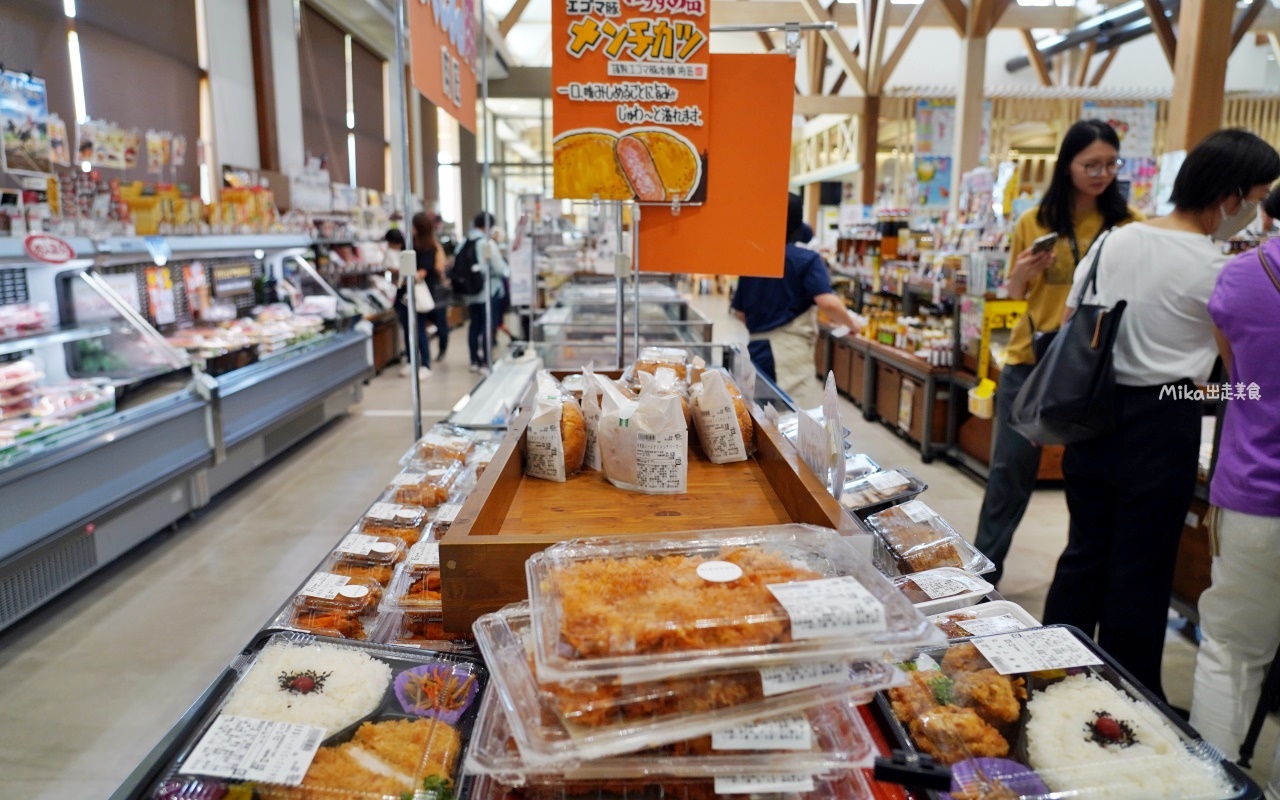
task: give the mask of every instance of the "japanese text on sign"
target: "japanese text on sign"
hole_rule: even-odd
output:
[[[293,786],[300,784],[324,737],[325,729],[321,727],[262,720],[221,714],[214,722],[179,771],[184,774],[209,775],[218,777]]]
[[[841,683],[848,680],[849,666],[841,661],[791,664],[777,667],[767,667],[760,670],[764,695],[768,697],[783,693],[821,686]]]
[[[812,748],[812,727],[807,718],[802,715],[795,715],[745,725],[715,732],[712,736],[712,750],[807,750]]]
[[[1102,660],[1077,639],[1073,634],[1064,628],[1050,627],[1029,630],[975,639],[973,643],[999,673],[1005,675],[1056,669],[1063,669],[1101,664]]]

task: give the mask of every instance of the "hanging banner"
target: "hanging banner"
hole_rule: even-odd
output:
[[[710,85],[709,10],[708,0],[552,0],[552,88],[554,131],[554,196],[563,199],[633,200],[645,203],[700,203],[705,201],[709,134]]]
[[[412,62],[412,80],[416,89],[435,105],[457,120],[462,127],[474,133],[477,127],[476,90],[477,13],[473,0],[408,0],[408,20],[410,31]]]
[[[52,172],[51,149],[48,127],[49,114],[45,81],[23,73],[4,71],[0,73],[0,128],[3,140],[0,162],[0,168],[12,173],[45,174]]]

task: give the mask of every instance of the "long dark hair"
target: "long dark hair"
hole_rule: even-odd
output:
[[[432,220],[425,212],[418,212],[413,215],[411,223],[413,232],[413,246],[416,252],[434,252],[437,246],[437,241]]]
[[[1071,235],[1073,230],[1072,216],[1076,191],[1071,174],[1071,164],[1081,152],[1099,139],[1119,151],[1120,145],[1119,137],[1111,126],[1102,120],[1091,119],[1075,122],[1067,132],[1060,147],[1051,182],[1038,207],[1037,219],[1043,227],[1065,237]],[[1130,213],[1117,181],[1113,180],[1097,199],[1097,207],[1104,220],[1103,229],[1110,228],[1129,218]]]

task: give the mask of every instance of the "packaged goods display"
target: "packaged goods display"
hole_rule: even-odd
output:
[[[870,474],[880,471],[881,467],[866,454],[855,453],[849,454],[848,450],[849,444],[846,440],[846,468],[845,473],[846,481],[855,480]]]
[[[680,397],[673,392],[653,391],[633,399],[628,398],[615,383],[598,377],[602,395],[598,439],[604,476],[614,485],[623,489],[651,494],[683,494],[687,489],[688,449],[689,432]]]
[[[372,578],[353,577],[320,571],[312,575],[284,614],[280,624],[323,635],[349,639],[367,639],[366,626],[374,620],[383,592],[382,586]]]
[[[966,638],[974,636],[981,636],[1040,627],[1040,623],[1020,606],[1007,600],[996,600],[975,605],[952,611],[931,615],[930,620],[951,639]]]
[[[1260,796],[1246,778],[1163,704],[1132,682],[1074,629],[1051,627],[953,642],[946,647],[927,649],[905,665],[910,682],[877,697],[894,740],[952,767],[952,797],[1017,797],[1027,800],[1097,797],[1129,799],[1210,800]]]
[[[356,578],[367,578],[384,587],[389,585],[397,565],[404,560],[407,549],[403,540],[396,537],[382,537],[352,532],[340,542],[322,568],[326,572]]]
[[[666,538],[582,539],[560,542],[529,558],[526,567],[539,671],[556,680],[588,676],[616,676],[632,680],[740,666],[878,656],[886,649],[919,641],[929,626],[917,610],[835,530],[793,524],[755,528],[689,532]]]
[[[975,604],[994,589],[992,584],[965,571],[954,567],[939,567],[896,578],[893,583],[922,613],[933,615]]]
[[[532,477],[561,482],[582,469],[587,445],[587,437],[584,417],[577,401],[567,393],[548,371],[537,372],[535,390],[535,409],[526,429],[525,473]]]
[[[404,464],[410,460],[429,461],[451,460],[465,465],[476,449],[476,437],[472,432],[456,426],[444,424],[437,424],[427,431],[421,439],[417,441],[406,456]]]
[[[416,612],[437,611],[441,608],[441,584],[439,542],[423,540],[411,548],[404,563],[397,572],[395,579],[383,600],[384,608]]]
[[[912,500],[866,517],[865,523],[876,536],[875,563],[886,575],[897,576],[940,567],[954,567],[964,569],[974,574],[981,574],[991,571],[994,567],[988,559],[960,536],[943,518],[920,500]]]
[[[449,459],[426,460],[411,460],[405,466],[402,472],[393,478],[386,491],[386,500],[401,504],[422,506],[429,509],[438,507],[448,501],[461,476],[463,463]]]
[[[52,326],[49,305],[41,303],[14,303],[0,306],[0,340],[26,336],[46,330]]]
[[[465,789],[468,797],[478,800],[647,800],[800,800],[869,800],[875,796],[860,772],[848,771],[832,776],[817,777],[805,775],[750,775],[733,778],[727,776],[694,778],[652,778],[579,780],[559,777],[533,778],[520,785],[514,785],[486,776],[469,779]]]
[[[840,498],[842,504],[863,519],[888,507],[908,501],[926,490],[928,485],[904,468],[872,472],[858,476],[852,476],[846,479]]]
[[[149,796],[158,799],[239,796],[267,799],[341,797],[356,800],[398,800],[406,796],[451,796],[457,786],[464,750],[474,727],[488,674],[477,661],[455,654],[394,652],[376,647],[348,645],[286,634],[275,636],[240,669],[239,679],[190,741],[186,741]]]
[[[746,460],[754,450],[754,426],[747,404],[734,382],[726,373],[716,370],[703,372],[691,391],[692,417],[702,451],[714,463],[726,463]]]
[[[428,510],[420,505],[408,505],[380,502],[372,505],[359,522],[359,531],[367,535],[400,539],[407,546],[412,546],[420,540],[428,523]]]
[[[691,359],[690,353],[686,349],[671,347],[645,347],[641,351],[634,367],[635,372],[655,373],[660,368],[670,368],[675,372],[677,379],[684,381],[689,379],[689,366]]]
[[[482,476],[496,454],[499,448],[499,442],[483,442],[477,444],[470,461],[475,471],[475,476],[477,480]]]

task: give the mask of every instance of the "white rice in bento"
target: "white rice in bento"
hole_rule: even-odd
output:
[[[233,692],[220,712],[224,714],[323,727],[329,737],[373,712],[381,703],[391,680],[391,669],[389,665],[358,650],[339,646],[315,643],[304,645],[269,645],[263,651]]]
[[[1150,800],[1154,798],[1190,800],[1218,800],[1235,794],[1218,764],[1190,752],[1177,732],[1150,705],[1136,700],[1104,680],[1079,673],[1033,694],[1027,706],[1030,717],[1025,731],[1029,764],[1053,791],[1067,793],[1070,798],[1106,798],[1110,800]],[[1112,718],[1108,728],[1122,734],[1124,745],[1094,734],[1100,711]]]

